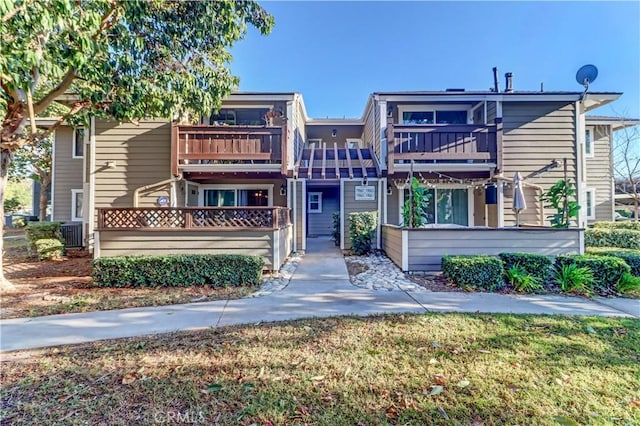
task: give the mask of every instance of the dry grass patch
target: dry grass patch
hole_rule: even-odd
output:
[[[117,309],[233,299],[244,297],[257,290],[255,286],[240,287],[214,288],[206,286],[146,288],[106,288],[94,286],[91,281],[91,259],[85,251],[69,250],[66,256],[60,260],[42,261],[28,256],[24,231],[12,233],[11,238],[4,238],[5,257],[4,261],[5,275],[15,286],[14,290],[3,292],[0,301],[0,318],[2,319]]]
[[[637,320],[575,317],[496,315],[430,314],[356,318],[335,318],[227,328],[106,342],[34,352],[21,352],[3,356],[1,414],[7,423],[58,424],[147,424],[178,417],[208,424],[241,425],[283,425],[292,424],[332,425],[431,424],[491,425],[570,424],[638,424],[640,420],[640,325]]]

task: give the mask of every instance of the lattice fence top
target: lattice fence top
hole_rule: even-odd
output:
[[[262,208],[258,207],[222,207],[220,208],[111,208],[99,209],[99,229],[121,230],[126,229],[171,229],[175,230],[223,228],[228,229],[281,228],[290,224],[290,218],[289,209],[281,207]]]

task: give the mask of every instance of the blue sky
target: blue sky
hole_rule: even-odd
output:
[[[485,90],[492,86],[492,67],[497,66],[500,73],[500,86],[504,88],[504,72],[514,72],[514,89],[519,90],[539,90],[542,81],[546,90],[582,90],[575,80],[576,69],[585,64],[596,64],[600,73],[590,91],[620,91],[626,94],[611,107],[603,107],[592,114],[621,114],[640,118],[640,2],[260,2],[277,20],[272,33],[264,38],[253,30],[233,48],[232,71],[241,78],[240,91],[297,91],[303,94],[309,115],[313,117],[361,117],[368,95],[374,91],[441,90],[448,88],[465,88],[469,90]]]

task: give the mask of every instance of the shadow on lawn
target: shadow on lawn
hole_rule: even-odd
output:
[[[549,383],[540,384],[539,394],[529,394],[537,384],[522,393],[493,377],[483,377],[480,369],[468,388],[447,384],[440,395],[427,395],[433,388],[433,373],[447,365],[451,372],[484,364],[500,371],[506,369],[498,364],[525,352],[530,358],[520,367],[513,367],[513,382],[526,379],[530,362],[535,374],[546,374],[547,361],[561,360],[577,368],[587,367],[596,379],[599,371],[617,372],[622,382],[627,370],[638,369],[639,322],[623,319],[548,317],[541,316],[429,314],[311,320],[209,330],[86,344],[74,347],[41,351],[43,355],[3,365],[2,413],[7,422],[30,421],[44,424],[68,421],[153,423],[170,416],[197,416],[209,424],[368,424],[470,424],[476,420],[489,424],[531,424],[533,418],[542,423],[553,423],[550,416],[567,414],[576,421],[588,423],[594,421],[575,399],[586,398],[590,392],[576,394],[574,389],[558,387],[559,399],[545,394]],[[595,407],[596,421],[631,420],[639,415],[616,407]],[[619,418],[603,418],[610,410]],[[431,366],[430,358],[441,360]],[[602,383],[587,383],[595,388]]]

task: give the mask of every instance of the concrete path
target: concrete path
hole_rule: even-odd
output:
[[[617,317],[640,317],[640,301],[627,299],[588,299],[558,296],[527,296],[469,293],[410,293],[398,291],[373,291],[357,288],[350,284],[345,263],[339,251],[326,239],[310,239],[307,251],[287,288],[265,297],[154,307],[4,320],[0,321],[0,351],[8,351],[169,332],[220,326],[338,315],[411,312],[415,313],[434,312],[489,312],[594,315]]]

